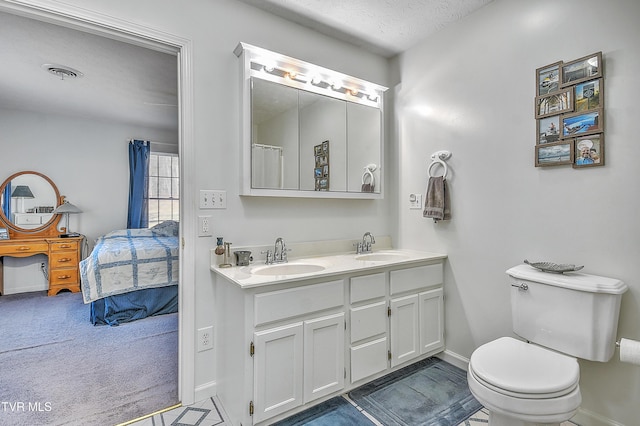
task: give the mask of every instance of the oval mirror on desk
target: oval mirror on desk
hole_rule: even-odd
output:
[[[0,219],[8,231],[10,238],[25,238],[45,236],[57,236],[59,233],[56,226],[60,220],[60,215],[55,215],[51,212],[60,204],[61,198],[56,185],[46,176],[40,173],[32,171],[24,171],[15,174],[6,179],[0,188]]]

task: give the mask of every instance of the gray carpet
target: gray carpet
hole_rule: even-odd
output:
[[[92,325],[89,321],[89,305],[83,305],[80,293],[64,293],[48,298],[45,291],[4,296],[0,297],[0,425],[113,425],[145,415],[177,403],[178,363],[178,316],[174,314],[152,317],[114,327]]]

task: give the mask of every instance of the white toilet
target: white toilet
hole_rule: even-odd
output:
[[[542,272],[528,265],[519,265],[506,271],[510,278],[513,331],[525,341],[509,337],[502,337],[478,347],[471,356],[467,374],[469,388],[476,399],[490,411],[489,426],[504,426],[558,425],[574,416],[581,403],[579,384],[579,366],[576,358],[604,362],[608,362],[614,353],[621,298],[628,286],[620,280],[580,273],[557,274]]]

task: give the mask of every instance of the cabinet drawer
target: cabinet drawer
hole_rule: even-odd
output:
[[[361,307],[351,309],[351,335],[350,339],[351,343],[376,336],[385,333],[388,316],[386,302],[383,301],[378,303]]]
[[[64,251],[77,250],[78,248],[78,242],[76,241],[68,240],[70,241],[56,242],[52,242],[51,245],[51,251],[53,252],[60,251]]]
[[[36,242],[32,243],[26,243],[4,244],[0,245],[0,255],[26,255],[31,252],[36,253],[47,253],[48,248],[48,244],[45,242]]]
[[[385,295],[385,273],[377,273],[379,274],[365,275],[367,276],[354,277],[350,279],[350,303],[355,303],[367,300],[384,297]]]
[[[54,269],[49,271],[50,286],[62,285],[69,284],[76,284],[79,282],[78,277],[78,269],[77,268],[73,269]]]
[[[254,326],[307,314],[344,305],[344,280],[337,280],[330,282],[317,284],[295,288],[259,294],[254,296]]]
[[[69,267],[77,267],[79,262],[78,259],[78,255],[77,251],[71,251],[67,252],[61,251],[56,252],[52,252],[49,257],[49,261],[50,269]]]
[[[350,354],[351,356],[351,381],[352,383],[383,371],[387,368],[388,359],[387,339],[386,337],[351,348]]]
[[[391,295],[412,291],[432,286],[443,284],[443,276],[442,263],[436,264],[394,271],[390,271],[390,291]]]

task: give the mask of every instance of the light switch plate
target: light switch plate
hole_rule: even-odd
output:
[[[409,194],[409,208],[412,209],[421,209],[422,207],[422,194],[418,194],[412,193],[413,194]]]

